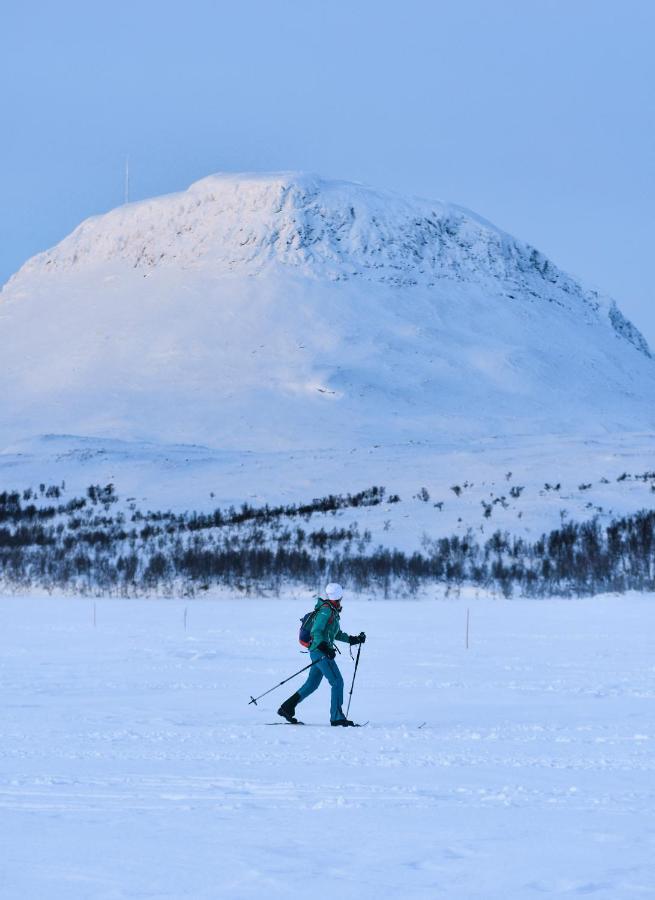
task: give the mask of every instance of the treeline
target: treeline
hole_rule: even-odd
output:
[[[314,514],[335,514],[342,509],[376,506],[385,501],[386,489],[380,486],[374,486],[356,494],[336,495],[331,494],[323,498],[316,498],[306,504],[293,504],[273,506],[254,507],[244,502],[237,510],[233,505],[226,510],[217,509],[210,513],[175,514],[171,513],[151,512],[145,514],[135,513],[135,522],[142,519],[151,522],[166,522],[179,528],[194,531],[251,523],[269,524],[279,519],[290,518],[301,518],[308,521]],[[397,503],[401,499],[395,494],[386,498],[386,503]]]
[[[92,486],[82,496],[66,502],[44,486],[38,497],[29,491],[0,493],[0,581],[5,590],[41,588],[96,593],[198,592],[220,585],[239,591],[277,591],[291,582],[312,588],[327,577],[347,583],[351,589],[389,594],[414,592],[425,586],[460,587],[470,585],[511,596],[588,595],[605,591],[655,590],[655,511],[641,511],[603,525],[596,519],[581,523],[568,523],[533,542],[498,531],[482,543],[472,533],[424,541],[421,551],[410,553],[372,545],[371,534],[354,523],[329,529],[300,527],[316,515],[399,501],[379,486],[353,495],[332,495],[300,505],[229,508],[208,513],[139,512],[133,504],[122,510],[113,486]]]

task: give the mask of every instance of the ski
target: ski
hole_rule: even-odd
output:
[[[346,731],[348,727],[365,727],[369,725],[369,720],[365,721],[367,722],[361,723],[355,723],[354,722],[352,726],[346,726]],[[333,727],[335,726],[331,726],[329,727]]]
[[[268,725],[305,725],[305,723],[299,720],[298,720],[294,722],[284,721],[275,722],[269,723],[265,723]]]
[[[309,727],[322,727],[329,728],[335,727],[328,723],[302,723]],[[345,726],[348,727],[365,727],[369,725],[369,720],[363,723],[353,723],[353,726]]]
[[[307,725],[310,727],[331,727],[327,724],[321,723],[306,723],[299,720],[295,722],[280,721],[276,722],[264,723],[267,725]],[[365,723],[354,723],[354,725],[348,727],[365,727],[369,725],[369,719]]]

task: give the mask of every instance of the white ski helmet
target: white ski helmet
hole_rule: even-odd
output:
[[[342,599],[343,595],[343,590],[342,586],[338,583],[328,583],[325,589],[325,593],[326,599],[334,601],[338,601]]]

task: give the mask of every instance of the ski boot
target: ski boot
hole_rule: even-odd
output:
[[[283,702],[278,710],[278,714],[291,724],[298,724],[298,720],[295,716],[295,710],[296,706],[301,700],[300,694],[297,691],[296,693]]]

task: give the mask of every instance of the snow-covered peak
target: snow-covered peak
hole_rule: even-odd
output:
[[[326,180],[314,175],[300,173],[213,175],[191,185],[187,191],[117,208],[108,214],[88,219],[54,249],[28,262],[27,270],[59,270],[121,259],[138,268],[206,264],[223,272],[258,271],[271,261],[302,268],[303,273],[336,281],[356,276],[398,284],[410,284],[448,275],[479,272],[481,264],[492,262],[496,275],[506,270],[505,258],[512,255],[512,241],[491,226],[445,204],[411,200],[351,183]],[[491,253],[490,240],[496,247]]]
[[[215,175],[198,182],[184,192],[128,205],[85,222],[55,248],[30,260],[0,293],[0,343],[2,347],[0,440],[47,432],[187,443],[237,448],[343,445],[495,434],[648,429],[654,424],[655,367],[643,338],[612,301],[584,288],[533,248],[462,208],[296,173],[268,175]]]
[[[220,272],[256,272],[272,262],[294,267],[306,274],[335,281],[357,278],[398,285],[429,284],[445,279],[480,281],[490,277],[511,289],[535,289],[549,297],[557,289],[598,307],[599,301],[595,293],[586,291],[532,247],[517,240],[471,212],[450,204],[404,197],[348,182],[327,180],[311,174],[281,173],[273,174],[213,175],[195,183],[186,191],[120,207],[107,214],[88,219],[55,248],[32,259],[22,271],[59,271],[122,259],[134,268],[205,265]]]
[[[517,293],[574,308],[581,306],[606,318],[617,334],[648,355],[645,338],[624,318],[610,299],[584,288],[529,244],[519,241],[469,210],[451,204],[401,196],[354,183],[325,179],[313,174],[287,172],[268,174],[214,174],[195,183],[185,191],[123,206],[106,214],[90,218],[54,248],[31,259],[15,278],[52,272],[86,269],[116,261],[144,271],[160,268],[201,268],[215,274],[256,274],[273,265],[288,267],[305,276],[332,281],[360,279],[402,287],[417,285],[431,286],[444,281],[472,282],[503,289],[511,301]]]

